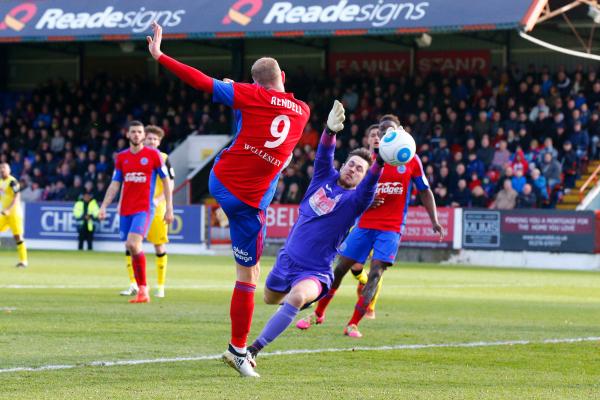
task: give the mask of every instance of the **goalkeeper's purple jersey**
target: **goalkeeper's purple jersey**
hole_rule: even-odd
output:
[[[359,185],[353,190],[344,189],[336,184],[340,173],[333,167],[333,158],[335,147],[335,137],[330,137],[327,133],[323,133],[316,155],[314,166],[314,176],[300,204],[299,211],[299,216],[288,237],[283,249],[294,262],[303,266],[306,270],[321,271],[330,271],[332,263],[337,253],[337,248],[342,242],[348,231],[355,223],[357,219],[370,205],[374,198],[378,180],[383,169],[376,162],[369,170]]]

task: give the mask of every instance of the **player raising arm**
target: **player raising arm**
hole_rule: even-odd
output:
[[[123,183],[119,208],[120,221],[119,226],[121,240],[125,241],[126,250],[131,254],[134,273],[139,290],[136,297],[129,303],[146,303],[150,301],[146,280],[146,259],[142,249],[142,242],[147,233],[154,211],[154,207],[152,199],[157,175],[162,179],[166,204],[165,208],[164,221],[168,226],[173,220],[172,195],[171,187],[165,166],[158,151],[144,146],[145,133],[143,124],[138,121],[132,121],[129,125],[127,134],[130,144],[130,148],[117,154],[115,164],[115,169],[111,183],[108,188],[99,212],[99,220],[106,219],[106,209],[112,202]]]
[[[154,37],[147,37],[150,54],[158,62],[194,88],[212,94],[212,101],[232,107],[235,111],[235,125],[237,129],[232,144],[218,155],[209,178],[209,190],[228,217],[237,277],[230,305],[231,337],[228,348],[222,357],[243,376],[256,375],[246,358],[246,343],[252,320],[254,305],[254,294],[259,275],[259,263],[266,231],[265,212],[273,197],[279,175],[301,136],[305,125],[309,118],[310,110],[305,103],[294,98],[293,94],[285,92],[284,83],[285,77],[276,60],[269,58],[258,59],[253,65],[251,71],[254,84],[218,81],[196,69],[181,63],[161,52],[162,27],[153,22]]]
[[[353,315],[343,333],[351,337],[362,337],[357,326],[374,300],[381,287],[382,274],[395,261],[408,210],[408,202],[413,183],[417,187],[421,199],[430,217],[433,228],[442,240],[444,233],[438,219],[434,197],[427,180],[419,157],[415,155],[407,164],[400,166],[385,165],[382,176],[378,183],[376,200],[373,206],[363,214],[357,224],[340,247],[340,257],[334,272],[334,281],[330,290],[319,302],[315,312],[298,321],[296,326],[301,329],[308,329],[313,324],[323,323],[327,306],[334,296],[346,273],[352,268],[353,273],[364,285]],[[389,128],[400,129],[399,120],[394,115],[383,116],[379,126],[371,126],[367,133],[369,146],[372,151],[379,147],[379,140]],[[373,254],[368,279],[362,268],[372,250]]]
[[[299,216],[277,258],[275,265],[267,278],[264,297],[267,304],[283,304],[270,319],[258,337],[249,348],[250,360],[254,360],[258,352],[280,335],[289,326],[300,310],[326,294],[331,285],[333,277],[331,265],[337,253],[337,249],[347,232],[359,217],[369,206],[374,198],[376,186],[383,168],[383,160],[379,156],[374,164],[371,153],[365,148],[353,150],[339,172],[332,167],[336,141],[336,132],[343,129],[343,107],[337,100],[329,115],[326,131],[322,135],[317,151],[314,168],[314,175],[299,208]]]

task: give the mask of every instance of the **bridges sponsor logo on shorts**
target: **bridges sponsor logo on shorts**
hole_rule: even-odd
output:
[[[126,181],[124,182],[139,183],[146,183],[147,179],[147,177],[145,173],[141,172],[128,172],[125,176],[124,180]]]
[[[233,249],[234,257],[246,263],[253,260],[253,259],[252,255],[251,257],[248,252],[241,249],[236,246],[233,246]]]
[[[387,182],[385,183],[381,183],[377,185],[376,194],[379,195],[383,194],[392,195],[401,195],[404,193],[404,189],[401,182]]]
[[[246,143],[245,142],[243,146],[244,150],[249,151],[268,162],[277,167],[281,167],[282,165],[282,161],[278,159],[274,156],[270,154],[263,150],[251,145],[250,145]]]

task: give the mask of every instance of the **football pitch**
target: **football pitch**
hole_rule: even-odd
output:
[[[325,323],[303,333],[292,326],[257,359],[261,379],[242,379],[218,359],[229,338],[229,302],[235,277],[231,257],[169,256],[166,299],[153,298],[152,304],[131,305],[117,293],[129,286],[122,255],[114,253],[30,252],[30,267],[25,270],[14,269],[16,253],[0,251],[0,399],[133,399],[142,398],[221,399],[600,399],[600,273],[454,267],[425,264],[399,264],[386,272],[376,319],[361,322],[362,339],[351,339],[341,334],[356,301],[355,280],[349,275],[330,306]],[[255,316],[250,340],[254,339],[276,308],[262,304],[262,288],[274,258],[264,258],[261,283],[257,289]],[[149,281],[153,286],[156,280],[153,254],[148,256]]]

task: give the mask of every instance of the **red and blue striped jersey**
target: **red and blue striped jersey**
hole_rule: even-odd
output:
[[[396,166],[385,164],[381,178],[379,180],[376,191],[376,197],[383,198],[384,202],[381,206],[369,209],[363,214],[358,223],[359,228],[387,231],[391,231],[401,233],[405,224],[405,218],[408,211],[408,204],[410,200],[410,195],[413,182],[419,190],[427,190],[429,186],[423,167],[418,155],[415,155],[411,161],[404,165]]]
[[[139,152],[133,153],[128,149],[117,154],[115,164],[115,169],[112,180],[117,181],[122,183],[120,206],[119,207],[119,214],[123,216],[132,215],[141,212],[151,212],[152,203],[152,196],[154,192],[157,174],[160,178],[165,178],[167,173],[160,154],[157,150],[144,147]]]
[[[213,101],[232,107],[235,111],[236,134],[231,145],[220,153],[213,168],[215,175],[224,186],[241,201],[253,207],[266,209],[272,200],[279,175],[300,138],[310,115],[310,109],[305,103],[294,98],[293,94],[269,90],[255,84],[237,83],[225,83],[215,79],[213,83]]]

